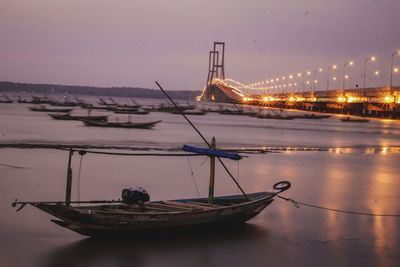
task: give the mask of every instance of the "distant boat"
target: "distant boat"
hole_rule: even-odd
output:
[[[255,117],[262,119],[269,119],[286,120],[291,120],[295,118],[292,116],[286,116],[288,115],[284,116],[279,114],[278,115],[274,115],[269,113],[265,114],[261,113],[258,113]]]
[[[329,118],[332,116],[330,115],[325,115],[309,114],[302,114],[304,115],[292,116],[293,117],[297,119],[320,119]]]
[[[182,114],[182,113],[186,115],[204,115],[208,113],[206,111],[198,110],[187,110],[179,111],[175,109],[174,110],[170,110],[169,113],[174,114]]]
[[[345,117],[347,118],[342,118],[341,121],[344,122],[368,122],[371,120],[362,118],[357,118]]]
[[[83,122],[86,126],[105,127],[124,128],[136,128],[149,129],[153,127],[160,122],[161,122],[161,120],[148,122],[135,122],[137,123],[131,122],[110,122],[102,121],[86,120],[82,120]]]
[[[48,108],[45,106],[41,106],[37,107],[30,107],[28,108],[32,111],[39,112],[58,112],[67,113],[72,111],[74,109],[68,108]]]
[[[82,120],[101,121],[107,121],[108,116],[107,115],[93,116],[88,115],[86,116],[82,116],[66,114],[51,114],[47,114],[54,119],[59,120]]]
[[[13,100],[11,99],[6,95],[4,95],[3,97],[2,95],[2,99],[0,96],[0,103],[13,103]]]
[[[132,114],[141,115],[145,115],[150,113],[150,111],[146,110],[139,110],[135,108],[117,108],[113,110],[114,113],[119,114]]]

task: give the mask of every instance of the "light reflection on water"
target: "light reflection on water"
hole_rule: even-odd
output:
[[[298,266],[396,266],[400,259],[400,239],[398,231],[400,224],[399,218],[358,216],[322,211],[304,207],[296,208],[290,203],[277,199],[264,211],[242,228],[190,233],[175,233],[170,236],[149,235],[132,240],[89,240],[51,223],[48,215],[28,206],[16,214],[9,204],[17,197],[21,200],[56,200],[64,198],[67,152],[48,149],[25,149],[3,148],[0,152],[0,163],[25,167],[21,169],[0,166],[0,205],[2,212],[0,220],[0,260],[7,266],[69,266],[71,262],[76,266],[217,266],[245,265]],[[370,125],[343,125],[335,117],[321,122],[309,121],[270,121],[214,114],[209,114],[192,119],[208,137],[217,136],[217,145],[244,150],[247,157],[238,163],[225,161],[235,176],[239,176],[241,184],[247,192],[264,191],[280,180],[290,180],[294,186],[284,195],[299,201],[332,208],[375,213],[400,213],[400,182],[398,178],[400,154],[399,122],[382,122],[373,120]],[[53,121],[46,115],[29,112],[24,105],[12,105],[9,111],[0,105],[1,144],[18,142],[29,143],[54,143],[129,147],[133,149],[140,147],[163,149],[179,148],[182,143],[201,144],[199,139],[180,117],[171,114],[153,113],[140,119],[162,118],[163,122],[152,131],[116,129],[89,129],[76,122]],[[152,200],[197,197],[186,158],[120,157],[90,154],[84,156],[81,181],[81,199],[119,199],[121,187],[142,185],[150,192]],[[201,195],[207,195],[208,164],[203,157],[192,157],[190,160]],[[216,194],[237,194],[237,189],[222,170],[217,168]],[[73,161],[74,173],[73,198],[77,199],[76,178],[80,157],[75,156]]]

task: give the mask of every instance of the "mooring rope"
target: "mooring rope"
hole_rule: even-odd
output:
[[[350,211],[346,210],[329,208],[307,203],[296,201],[290,198],[288,198],[278,195],[276,195],[277,197],[289,202],[291,202],[296,208],[300,208],[300,205],[318,209],[329,211],[344,213],[348,214],[363,215],[367,216],[384,217],[400,217],[400,214],[381,214],[369,213],[354,211]]]
[[[1,163],[0,164],[2,166],[3,166],[11,168],[15,168],[22,169],[27,167],[24,167],[12,165]]]
[[[190,169],[193,180],[197,194],[198,197],[200,198],[199,190],[198,189],[194,174],[189,158],[188,156],[187,158],[188,164]]]

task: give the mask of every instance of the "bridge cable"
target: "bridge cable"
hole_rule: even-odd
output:
[[[337,212],[349,214],[361,215],[379,217],[400,217],[400,214],[382,214],[368,213],[355,211],[351,211],[339,209],[335,209],[316,205],[311,204],[302,202],[296,201],[290,198],[288,198],[278,195],[275,196],[284,200],[292,203],[296,208],[300,208],[300,206],[304,206],[323,210]]]

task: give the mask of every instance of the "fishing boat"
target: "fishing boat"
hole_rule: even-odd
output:
[[[84,116],[80,115],[62,114],[53,114],[49,113],[48,115],[54,119],[59,120],[80,120],[101,121],[107,121],[108,116],[106,115],[91,116],[91,115]]]
[[[290,120],[294,119],[294,117],[286,115],[274,114],[276,115],[268,113],[264,114],[262,113],[258,113],[255,117],[259,118],[260,119],[269,119],[286,120]]]
[[[29,110],[37,112],[56,112],[67,113],[72,111],[74,109],[68,108],[49,108],[43,105],[36,107],[28,107]]]
[[[179,115],[183,113],[183,114],[188,115],[203,115],[207,114],[207,112],[202,110],[187,110],[179,111],[175,109],[173,109],[169,111],[169,113],[174,114],[179,114]]]
[[[166,231],[188,227],[207,227],[213,225],[231,225],[237,223],[244,223],[257,215],[272,202],[275,196],[290,188],[291,184],[287,181],[278,182],[273,186],[272,190],[248,194],[222,196],[214,197],[215,158],[227,158],[238,161],[242,157],[235,153],[215,149],[201,148],[184,145],[183,150],[187,152],[210,156],[210,174],[209,197],[197,198],[150,201],[150,196],[144,188],[122,189],[122,199],[115,200],[71,201],[71,194],[72,176],[71,161],[73,153],[78,151],[80,155],[91,152],[70,149],[68,164],[66,196],[65,201],[35,202],[22,202],[17,200],[11,204],[17,208],[17,212],[29,204],[57,218],[50,220],[58,225],[87,236],[109,236],[126,235],[151,231]],[[213,148],[216,144],[213,140]]]
[[[161,122],[161,120],[148,122],[129,122],[131,121],[125,122],[117,122],[119,121],[113,122],[102,121],[90,120],[86,119],[81,121],[87,126],[104,127],[125,128],[136,128],[149,129],[153,127],[160,122]]]
[[[141,110],[134,108],[117,108],[113,110],[114,113],[119,114],[132,114],[141,115],[145,115],[150,113],[150,111],[146,110]]]
[[[302,114],[304,115],[300,115],[296,116],[297,115],[291,116],[297,119],[322,119],[329,118],[332,116],[330,115],[325,115],[309,114]]]
[[[359,122],[364,123],[362,122],[367,122],[371,121],[369,119],[361,118],[357,118],[345,117],[347,118],[342,118],[341,121],[344,122]]]

